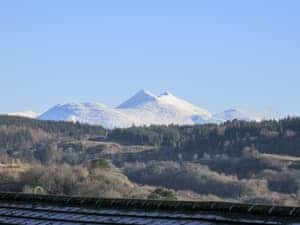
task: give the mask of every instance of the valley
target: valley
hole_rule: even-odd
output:
[[[0,190],[33,193],[38,190],[46,194],[59,194],[104,197],[146,198],[192,200],[220,200],[249,203],[292,205],[299,205],[300,175],[299,171],[300,123],[298,118],[289,118],[278,121],[250,122],[240,121],[227,122],[219,125],[214,124],[206,125],[180,126],[173,125],[167,126],[134,127],[123,129],[108,130],[102,127],[76,123],[44,121],[8,116],[0,116],[0,177]]]

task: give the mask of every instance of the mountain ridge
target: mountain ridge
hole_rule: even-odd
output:
[[[101,103],[95,102],[72,103],[58,104],[49,109],[40,115],[35,117],[29,117],[43,120],[66,121],[85,123],[95,125],[100,125],[109,129],[118,128],[126,128],[134,125],[138,126],[151,125],[168,125],[172,124],[185,125],[189,125],[209,123],[219,123],[234,119],[250,121],[259,121],[265,118],[259,116],[239,109],[231,108],[222,112],[214,114],[204,108],[196,106],[190,102],[175,96],[167,91],[157,96],[146,90],[140,90],[127,100],[120,104],[114,108]]]

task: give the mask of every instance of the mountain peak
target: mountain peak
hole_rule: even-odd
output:
[[[239,112],[240,110],[234,108],[230,108],[228,109],[223,112],[228,113]]]
[[[132,108],[150,101],[154,101],[158,99],[157,98],[155,95],[148,91],[142,90],[140,90],[132,97],[117,107],[118,108]]]
[[[77,121],[82,123],[97,124],[109,128],[121,127],[120,128],[128,127],[134,124],[138,126],[157,124],[161,125],[176,124],[184,125],[189,124],[218,123],[222,123],[226,121],[236,119],[250,121],[258,121],[263,118],[267,118],[266,113],[262,118],[262,115],[237,108],[230,108],[220,113],[213,115],[207,110],[199,107],[186,100],[177,97],[166,91],[160,95],[156,96],[150,92],[145,90],[140,90],[117,108],[111,108],[100,103],[92,103],[88,102],[84,103],[69,103],[61,105],[57,105],[47,111],[37,118],[39,119],[46,120],[69,121]]]
[[[249,112],[244,111],[239,109],[234,108],[230,108],[220,113],[214,115],[214,117],[224,121],[230,121],[235,119],[249,121],[256,121],[260,120],[258,117],[253,114],[252,114]]]
[[[139,95],[142,96],[140,95],[151,97],[157,97],[155,95],[148,91],[143,89],[142,89],[135,94],[135,95]]]
[[[158,97],[167,96],[173,96],[169,91],[165,91]]]

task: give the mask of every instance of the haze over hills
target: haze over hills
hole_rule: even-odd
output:
[[[107,128],[125,128],[134,125],[138,126],[155,124],[160,125],[176,124],[183,125],[188,125],[210,123],[218,123],[234,119],[250,121],[252,120],[259,121],[263,119],[271,118],[271,115],[259,115],[236,109],[230,109],[220,113],[213,114],[206,109],[196,106],[189,102],[180,98],[176,97],[169,92],[165,92],[161,95],[157,96],[147,91],[142,90],[115,108],[110,107],[100,103],[93,103],[89,102],[83,103],[69,103],[56,105],[40,115],[32,113],[13,113],[9,115],[17,115],[44,120],[65,121],[69,121],[92,124],[95,125],[101,125]]]

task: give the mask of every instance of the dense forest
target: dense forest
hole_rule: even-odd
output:
[[[288,118],[277,121],[273,120],[258,122],[233,121],[218,125],[212,124],[189,126],[179,126],[175,125],[165,126],[133,127],[125,129],[118,129],[108,130],[98,126],[67,122],[42,121],[10,116],[0,116],[0,191],[14,191],[21,192],[78,195],[85,195],[101,197],[120,197],[164,199],[207,200],[224,200],[273,204],[300,205],[300,118]]]
[[[288,118],[278,121],[273,120],[260,122],[233,121],[219,125],[213,124],[189,126],[177,126],[173,125],[169,126],[133,127],[126,129],[115,129],[109,132],[108,138],[112,140],[130,144],[164,146],[173,147],[180,150],[184,153],[195,153],[202,154],[206,153],[213,154],[222,154],[226,153],[230,156],[241,156],[243,147],[250,146],[254,147],[260,152],[287,155],[300,156],[300,118]]]

